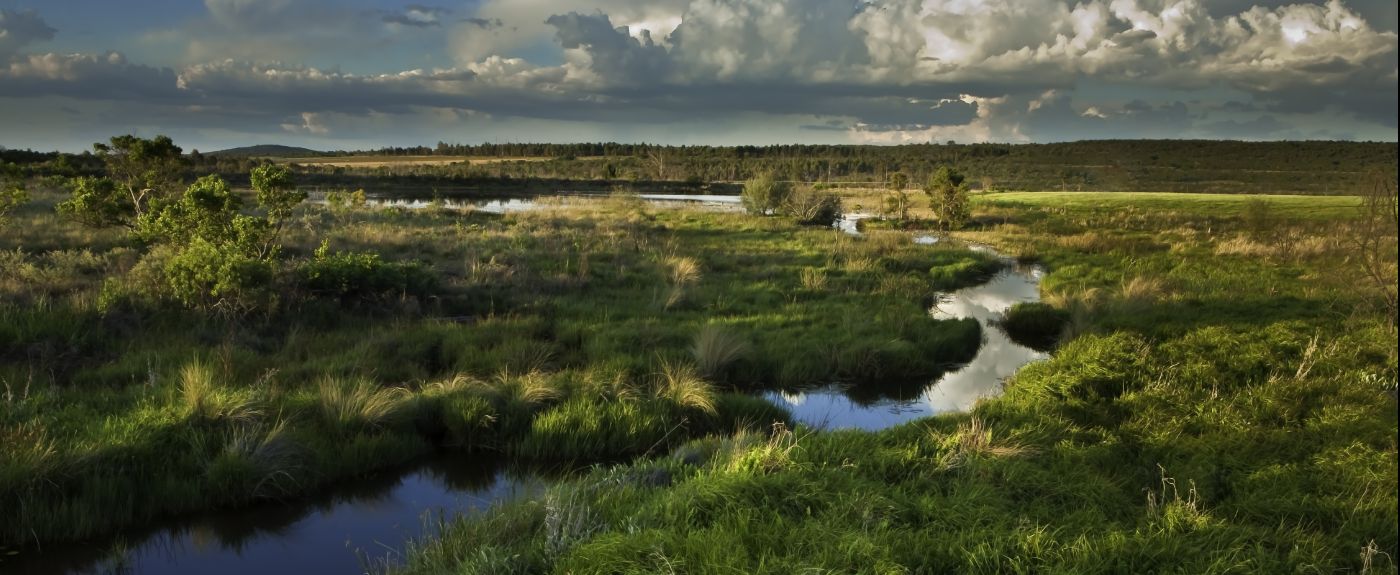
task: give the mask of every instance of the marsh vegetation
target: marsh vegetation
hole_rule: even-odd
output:
[[[159,518],[293,500],[423,459],[498,460],[568,471],[537,494],[472,517],[443,517],[388,570],[403,572],[1032,572],[1392,570],[1397,549],[1395,257],[1394,176],[1381,176],[1354,197],[1077,193],[974,193],[956,170],[910,171],[929,194],[907,195],[908,181],[843,191],[791,184],[767,171],[747,180],[739,212],[652,204],[632,193],[534,198],[531,209],[501,213],[437,199],[413,208],[386,206],[349,191],[311,203],[296,184],[305,173],[262,162],[249,167],[246,191],[228,177],[185,178],[179,149],[162,140],[114,139],[102,154],[104,173],[65,180],[8,170],[0,209],[0,547],[27,557],[65,542],[137,530]],[[982,343],[1009,338],[1048,358],[1016,371],[998,398],[875,431],[815,429],[766,398],[839,384],[854,401],[906,398],[976,357]],[[1035,269],[1040,302],[998,302],[994,318],[937,314],[941,296],[986,282],[1011,262],[955,240],[985,244]],[[892,207],[843,233],[831,225],[862,206]],[[916,243],[907,229],[942,230],[935,243]]]

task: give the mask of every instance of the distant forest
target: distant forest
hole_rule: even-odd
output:
[[[914,184],[924,181],[941,165],[953,166],[966,175],[974,188],[1035,191],[1081,190],[1309,194],[1354,194],[1369,170],[1396,170],[1397,144],[1380,142],[1253,142],[1165,140],[1107,140],[1046,144],[930,144],[891,146],[794,145],[714,147],[603,143],[567,144],[493,144],[467,145],[440,143],[435,147],[388,148],[368,151],[315,153],[317,157],[348,158],[375,156],[387,160],[368,167],[298,165],[302,183],[373,187],[377,185],[469,186],[520,185],[533,181],[557,184],[572,182],[596,186],[652,184],[698,188],[714,184],[733,184],[764,173],[786,180],[837,186],[882,186],[894,173],[904,173]],[[0,160],[34,176],[68,176],[99,171],[102,164],[92,155],[0,150]],[[250,167],[270,160],[265,156],[224,153],[201,154],[189,153],[191,173],[246,174]],[[396,157],[469,157],[501,161],[423,165],[393,162]],[[292,149],[268,146],[251,149]]]

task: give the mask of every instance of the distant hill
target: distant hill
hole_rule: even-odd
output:
[[[240,157],[276,157],[280,158],[293,157],[307,157],[324,155],[322,152],[305,148],[279,145],[255,145],[205,153],[206,156]]]

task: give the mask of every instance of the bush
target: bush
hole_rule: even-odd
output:
[[[817,225],[830,227],[842,217],[842,209],[839,197],[832,193],[803,188],[793,192],[783,204],[782,209],[784,214],[794,218],[800,225]]]
[[[314,258],[302,264],[299,271],[301,286],[313,295],[338,299],[343,303],[372,300],[395,294],[421,296],[430,292],[435,283],[433,276],[421,265],[415,262],[406,263],[384,262],[378,254],[362,252],[329,252],[328,245],[323,243],[316,253]]]
[[[1034,302],[1022,302],[1014,305],[1006,311],[1000,325],[1013,342],[1040,351],[1048,351],[1054,348],[1069,318],[1069,313],[1044,303]]]
[[[777,212],[784,206],[792,192],[792,187],[789,183],[776,180],[772,175],[767,174],[756,177],[745,182],[741,197],[742,204],[747,212],[753,215],[769,215]]]
[[[231,307],[238,310],[245,310],[268,302],[272,296],[271,287],[273,276],[273,268],[270,262],[245,255],[235,250],[221,249],[201,238],[197,238],[165,262],[164,275],[171,295],[188,306],[196,308]]]

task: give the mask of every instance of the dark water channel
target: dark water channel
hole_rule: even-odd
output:
[[[95,542],[50,546],[0,558],[0,574],[107,573],[156,575],[189,573],[278,575],[364,572],[366,563],[394,562],[402,553],[405,540],[431,534],[433,519],[479,513],[498,502],[539,493],[548,481],[535,474],[508,471],[500,462],[486,463],[465,456],[441,457],[415,467],[381,472],[365,479],[344,483],[313,497],[177,518]],[[1046,356],[1012,342],[993,322],[1015,302],[1038,301],[1041,268],[1010,266],[985,284],[947,294],[929,312],[934,319],[975,317],[983,326],[984,340],[974,361],[923,385],[901,399],[866,399],[842,386],[832,385],[795,392],[769,392],[767,398],[790,409],[797,420],[816,427],[876,430],[937,413],[966,410],[978,399],[1000,392],[1002,381],[1023,365]],[[515,197],[444,201],[444,207],[500,213],[536,209],[533,198]],[[739,210],[739,196],[690,196],[651,194],[642,198],[661,205],[700,204],[710,209]],[[431,206],[431,200],[371,199],[371,204],[416,209]],[[860,234],[856,222],[870,215],[850,214],[835,226],[847,233]],[[913,239],[920,244],[937,243],[937,238],[925,236]]]
[[[336,486],[316,496],[178,518],[95,542],[51,546],[0,559],[0,573],[31,574],[85,573],[140,574],[284,574],[361,573],[367,564],[398,560],[406,540],[430,534],[434,519],[478,513],[498,502],[539,492],[545,481],[531,474],[507,472],[502,465],[462,456],[438,458],[414,467],[387,471]]]

